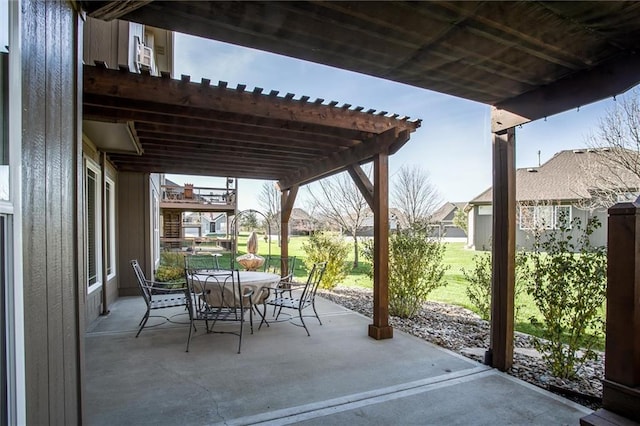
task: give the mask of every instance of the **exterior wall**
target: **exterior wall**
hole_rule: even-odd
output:
[[[490,250],[491,246],[492,228],[493,224],[492,215],[479,214],[478,206],[474,206],[470,215],[473,214],[474,230],[474,238],[473,245],[476,250]]]
[[[478,215],[478,206],[474,206],[470,215],[473,214],[473,232],[469,239],[473,239],[472,246],[477,250],[489,250],[491,246],[492,224],[492,215]],[[572,218],[579,218],[583,227],[587,222],[590,217],[596,217],[600,220],[601,227],[594,231],[590,239],[591,243],[595,246],[606,245],[607,241],[607,212],[603,210],[591,212],[572,206]],[[532,230],[521,230],[519,227],[519,216],[517,213],[516,218],[516,245],[518,249],[522,249],[529,250],[533,248],[534,239]],[[579,234],[577,229],[574,229],[571,234],[573,237],[573,241],[577,241]]]
[[[143,26],[139,24],[116,20],[107,22],[88,17],[84,27],[84,35],[83,56],[84,62],[88,64],[93,64],[96,60],[105,62],[109,67],[114,68],[120,65],[127,65],[130,70],[136,70],[135,59],[135,36],[143,38]]]
[[[118,223],[117,234],[118,245],[117,268],[119,272],[118,295],[124,296],[141,295],[130,262],[133,258],[138,260],[147,277],[151,277],[153,272],[151,245],[152,236],[150,234],[151,227],[150,198],[150,181],[148,173],[121,172],[118,176],[117,207],[117,219]]]
[[[82,423],[82,337],[84,333],[84,304],[82,288],[84,281],[77,278],[84,275],[82,262],[78,262],[80,218],[77,205],[81,198],[76,189],[80,166],[79,100],[78,17],[69,2],[24,0],[21,5],[22,47],[22,181],[23,250],[24,262],[23,274],[24,304],[27,308],[24,319],[25,343],[27,425],[58,424],[72,425]]]

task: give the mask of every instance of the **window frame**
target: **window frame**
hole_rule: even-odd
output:
[[[115,198],[116,185],[113,179],[107,176],[105,179],[105,208],[104,212],[105,216],[105,233],[107,241],[105,247],[105,256],[107,276],[107,280],[113,279],[117,274],[116,249],[116,226],[115,219],[116,213],[115,202],[116,196]]]
[[[102,287],[103,283],[102,261],[103,257],[102,242],[102,218],[101,181],[102,172],[99,165],[87,156],[84,156],[83,180],[84,190],[84,201],[83,205],[84,211],[84,256],[86,264],[84,280],[88,295],[98,290]],[[95,251],[94,253],[95,259],[96,283],[89,284],[90,277],[89,276],[89,222],[87,206],[88,206],[88,172],[90,169],[95,175],[95,197],[94,204],[95,214],[93,227],[95,226],[94,239]]]
[[[568,209],[568,220],[567,224],[570,230],[571,227],[572,213],[572,205],[563,204],[553,205],[525,205],[519,205],[519,219],[518,221],[519,229],[524,231],[537,230],[554,230],[559,229],[559,211],[562,209]],[[543,227],[540,221],[541,213],[541,209],[551,209],[550,214],[546,214],[548,218],[550,215],[550,222],[548,225],[545,221]],[[523,214],[524,210],[532,211],[528,214]],[[531,224],[523,223],[523,218],[531,223]]]

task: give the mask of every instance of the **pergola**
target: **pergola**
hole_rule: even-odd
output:
[[[281,192],[281,252],[284,259],[288,254],[288,223],[297,193],[300,186],[339,172],[348,171],[374,213],[374,227],[375,265],[388,265],[388,158],[405,144],[420,125],[420,121],[363,108],[319,99],[311,101],[306,95],[298,98],[289,93],[281,96],[275,90],[264,94],[262,87],[247,91],[244,85],[231,89],[222,81],[212,85],[210,81],[190,82],[188,75],[176,80],[165,74],[160,77],[129,72],[125,69],[108,69],[103,62],[93,66],[85,65],[83,71],[83,119],[92,121],[126,123],[138,147],[138,153],[109,152],[108,157],[120,171],[192,174],[276,180]],[[375,268],[374,284],[376,297],[373,322],[368,333],[376,339],[392,337],[392,329],[388,323],[388,274],[385,266]],[[359,165],[373,161],[374,165],[373,183]]]
[[[487,357],[490,364],[504,370],[511,366],[513,351],[513,297],[515,245],[515,126],[622,93],[640,81],[640,2],[401,2],[235,2],[101,1],[82,3],[91,16],[107,20],[117,18],[274,52],[384,78],[492,105],[493,159],[493,286],[491,346]],[[380,224],[386,203],[386,173],[386,154],[378,153],[373,156],[376,173],[373,195],[379,231],[384,232]],[[640,348],[634,345],[626,360],[627,384],[640,385]],[[620,395],[640,401],[637,390],[613,390],[613,386],[605,386],[605,393]],[[291,180],[285,180],[284,204],[290,203],[296,187]],[[376,265],[376,280],[387,275],[385,262]],[[375,311],[382,311],[379,286],[375,286]],[[629,318],[637,318],[638,302],[629,311]],[[345,165],[355,177],[359,175],[359,168]],[[640,326],[629,331],[637,342]],[[369,183],[359,177],[362,187],[371,193]],[[387,236],[378,235],[375,243],[379,243]],[[385,260],[379,252],[376,261]]]

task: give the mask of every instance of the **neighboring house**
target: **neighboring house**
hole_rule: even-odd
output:
[[[531,248],[533,240],[533,230],[557,229],[561,217],[564,213],[570,218],[579,218],[584,226],[590,217],[597,217],[602,225],[591,236],[591,243],[595,245],[606,245],[607,229],[607,213],[604,207],[594,207],[599,188],[594,187],[593,179],[587,171],[596,162],[597,151],[584,149],[558,151],[550,160],[538,167],[518,169],[516,173],[516,200],[518,204],[516,215],[516,247]],[[492,187],[488,189],[470,201],[467,207],[468,215],[468,246],[480,250],[489,250],[491,246],[492,214]],[[627,185],[631,187],[631,191],[621,192],[622,198],[633,199],[640,187],[640,180],[629,175]]]
[[[467,203],[456,202],[458,203],[446,202],[432,214],[429,224],[430,232],[432,236],[444,239],[451,242],[467,242],[467,235],[465,231],[454,224],[453,221],[455,215],[458,210],[463,211]]]
[[[291,235],[308,235],[312,232],[317,228],[317,224],[315,220],[304,210],[300,208],[293,208],[289,219],[290,229]]]

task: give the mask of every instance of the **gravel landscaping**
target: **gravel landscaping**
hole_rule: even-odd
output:
[[[427,302],[417,317],[409,320],[390,316],[390,324],[393,328],[401,330],[480,362],[483,362],[484,352],[489,346],[490,324],[468,309],[436,302]],[[575,380],[563,380],[552,377],[543,362],[538,352],[533,348],[531,336],[516,332],[513,367],[507,372],[511,375],[561,395],[595,410],[601,406],[602,388],[601,381],[604,377],[604,354],[600,356],[597,361],[590,361],[584,366]],[[370,289],[338,287],[331,291],[320,291],[320,295],[347,308],[372,318],[373,294]]]

